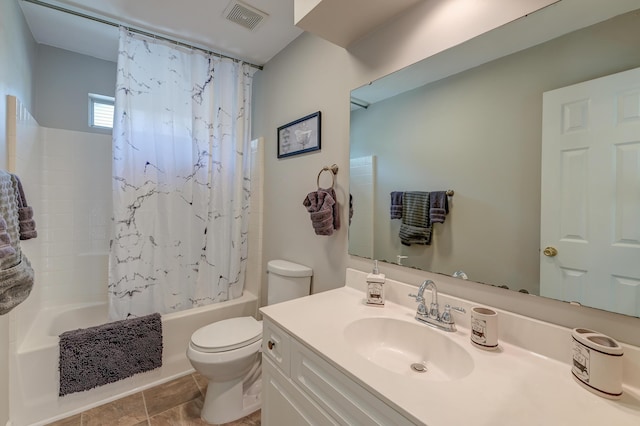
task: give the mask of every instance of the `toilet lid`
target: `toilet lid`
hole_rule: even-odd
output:
[[[262,336],[262,322],[257,321],[252,317],[239,317],[224,320],[213,323],[203,327],[194,332],[191,338],[191,343],[197,350],[210,353],[228,351],[246,346],[259,340]]]

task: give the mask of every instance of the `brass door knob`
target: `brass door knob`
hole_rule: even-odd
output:
[[[543,252],[544,255],[550,257],[555,257],[558,253],[557,249],[553,247],[546,247]]]

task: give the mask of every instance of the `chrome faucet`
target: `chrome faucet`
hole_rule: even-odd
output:
[[[414,297],[418,304],[417,310],[415,318],[419,321],[442,330],[451,332],[456,331],[455,323],[451,314],[451,309],[461,312],[466,312],[463,308],[453,307],[449,305],[445,305],[444,312],[441,314],[439,310],[437,287],[432,280],[425,280],[420,286],[416,295],[409,294],[410,297]],[[430,289],[432,293],[432,299],[428,311],[425,304],[424,293],[425,289]]]

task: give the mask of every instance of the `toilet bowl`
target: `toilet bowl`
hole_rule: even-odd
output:
[[[198,329],[192,336],[187,352],[187,356],[193,367],[209,381],[201,414],[201,418],[207,423],[218,424],[230,422],[250,414],[260,408],[261,366],[262,322],[250,317],[238,317],[217,322]]]
[[[262,322],[252,317],[239,317],[219,321],[200,328],[193,333],[187,351],[187,357],[196,371],[208,380],[208,386],[201,414],[201,418],[207,423],[218,424],[235,421],[256,411],[261,405],[261,362]],[[268,305],[304,296],[309,294],[312,270],[305,266],[282,260],[273,260],[268,263]]]

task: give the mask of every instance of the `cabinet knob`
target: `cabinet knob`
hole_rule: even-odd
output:
[[[558,253],[557,249],[553,247],[546,247],[543,252],[544,255],[550,257],[555,257]]]
[[[273,350],[273,349],[276,345],[276,343],[271,340],[269,340],[267,344],[269,350]]]

